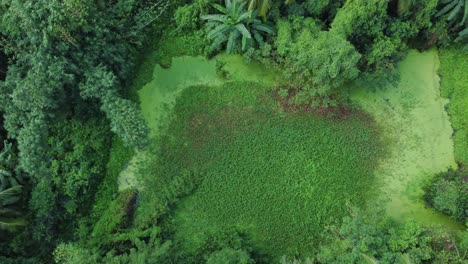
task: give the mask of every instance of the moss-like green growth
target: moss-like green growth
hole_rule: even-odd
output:
[[[468,75],[466,71],[468,67],[468,52],[462,52],[456,48],[450,49],[442,49],[440,52],[440,65],[439,74],[441,78],[441,95],[450,99],[448,106],[448,110],[453,129],[454,129],[454,137],[455,157],[457,161],[463,164],[465,169],[468,170]]]
[[[278,258],[283,254],[310,253],[317,249],[320,234],[327,223],[341,218],[346,213],[346,201],[360,206],[369,196],[369,191],[374,179],[373,174],[379,154],[379,139],[371,119],[361,113],[355,113],[345,120],[334,120],[307,112],[287,113],[280,111],[271,90],[256,83],[232,82],[216,87],[197,86],[186,89],[177,100],[175,115],[166,135],[162,138],[158,164],[152,175],[163,178],[158,180],[147,178],[144,190],[157,191],[163,183],[169,184],[173,178],[185,175],[198,184],[196,192],[179,202],[175,217],[175,230],[176,240],[185,241],[189,251],[197,248],[208,231],[225,229],[234,226],[249,233],[260,250]]]

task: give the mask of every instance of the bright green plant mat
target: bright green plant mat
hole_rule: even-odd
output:
[[[373,116],[382,129],[389,143],[389,154],[382,162],[377,172],[382,188],[382,198],[386,200],[387,210],[390,215],[399,220],[411,217],[424,224],[442,224],[451,228],[459,228],[459,225],[447,217],[425,207],[422,197],[423,193],[422,186],[435,174],[446,170],[450,167],[456,167],[452,138],[452,129],[449,118],[444,108],[448,101],[440,96],[437,72],[439,62],[437,52],[433,51],[422,53],[412,51],[400,64],[399,69],[401,79],[397,87],[386,87],[382,90],[377,87],[362,87],[356,90],[352,96],[352,100]],[[371,88],[378,89],[374,93]]]
[[[200,184],[194,193],[179,203],[175,217],[176,239],[183,241],[187,248],[196,250],[198,244],[210,230],[223,230],[233,226],[247,232],[259,247],[270,255],[279,257],[283,254],[291,255],[301,253],[306,255],[316,249],[325,225],[344,216],[347,210],[346,201],[360,206],[367,199],[374,179],[373,172],[379,153],[379,141],[372,121],[366,116],[358,113],[345,120],[337,120],[308,113],[280,113],[276,102],[266,88],[256,83],[235,82],[215,87],[198,86],[185,90],[177,100],[175,108],[175,117],[168,130],[168,135],[161,140],[160,162],[154,174],[170,178],[176,175],[191,174]],[[157,184],[145,183],[150,189],[157,188]]]

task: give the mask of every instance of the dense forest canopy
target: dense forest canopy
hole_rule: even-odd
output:
[[[350,93],[357,84],[373,90],[394,86],[399,80],[399,64],[411,48],[421,51],[440,48],[442,96],[451,99],[447,107],[454,130],[455,157],[458,167],[429,176],[422,193],[427,206],[450,217],[463,226],[467,221],[468,201],[467,64],[468,0],[246,0],[50,0],[46,1],[0,0],[0,263],[197,263],[408,263],[465,263],[468,257],[468,232],[423,225],[412,219],[397,221],[365,199],[373,199],[371,188],[374,170],[386,154],[384,137],[380,138],[379,127],[370,115],[352,103]],[[158,113],[157,125],[149,124],[144,104],[140,88],[152,86],[155,79],[170,88],[172,79],[181,82],[174,86],[174,101],[157,110],[169,113],[165,124],[163,114]],[[266,222],[257,225],[276,232],[277,241],[267,248],[257,241],[265,241],[248,228],[216,228],[215,215],[227,207],[238,216],[221,215],[226,223],[240,216]],[[121,171],[133,166],[132,160],[141,156],[144,164],[133,172],[146,187],[119,188]],[[253,211],[274,214],[263,203],[274,202],[280,208],[293,208],[291,229],[283,229],[283,213],[263,218]],[[300,226],[315,236],[300,249],[291,250],[297,241],[308,241],[309,233],[282,234],[283,230],[296,232]],[[225,193],[241,192],[258,203],[251,207]],[[199,222],[214,229],[189,242]],[[176,64],[174,58],[181,57],[183,63],[202,55],[205,59],[194,59],[193,66]],[[209,213],[195,212],[192,223],[184,223],[194,207]],[[287,206],[286,194],[305,202]],[[258,193],[269,194],[277,193],[274,198],[257,198]],[[285,173],[277,182],[270,181],[275,173]],[[348,178],[339,181],[329,180],[323,175]],[[242,66],[228,66],[240,58]],[[312,170],[318,178],[305,177]],[[257,186],[272,186],[267,192]],[[256,181],[246,176],[253,171]],[[284,252],[277,246],[284,240]],[[317,209],[314,199],[324,205]],[[248,73],[241,77],[243,66]],[[250,158],[252,149],[258,156]],[[172,76],[165,69],[174,69]],[[158,72],[171,77],[156,76]],[[149,105],[159,104],[159,98]]]

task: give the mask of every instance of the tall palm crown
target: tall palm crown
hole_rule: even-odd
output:
[[[257,11],[250,12],[246,10],[246,3],[238,0],[225,0],[225,7],[213,3],[213,7],[223,14],[214,14],[203,16],[202,18],[208,21],[207,26],[210,30],[208,34],[208,38],[213,40],[212,49],[216,49],[227,41],[226,48],[227,53],[231,53],[236,50],[240,50],[245,51],[257,44],[262,45],[264,42],[264,35],[269,34],[273,34],[274,30],[269,26],[265,24],[260,20],[256,18]]]

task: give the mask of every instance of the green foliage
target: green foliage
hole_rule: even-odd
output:
[[[436,16],[443,16],[447,15],[447,20],[452,21],[457,19],[462,16],[462,19],[460,23],[462,26],[465,22],[468,15],[468,2],[465,0],[445,0],[440,2],[443,5],[440,10],[436,13]]]
[[[206,263],[209,264],[250,264],[255,262],[249,257],[249,256],[247,252],[240,250],[235,250],[230,248],[226,248],[219,251],[212,253],[209,258],[208,258]]]
[[[94,223],[105,213],[109,206],[112,202],[114,197],[118,192],[118,187],[117,183],[119,174],[125,167],[128,163],[131,158],[134,154],[134,152],[132,148],[125,145],[120,138],[113,136],[112,146],[109,152],[109,157],[108,162],[106,166],[106,170],[105,175],[102,181],[99,185],[96,192],[95,199],[90,217],[90,222]]]
[[[464,27],[466,28],[464,29],[458,33],[458,36],[456,40],[454,41],[458,42],[465,43],[465,45],[463,49],[464,51],[468,51],[468,27]]]
[[[340,217],[346,209],[342,206],[347,199],[361,204],[367,195],[366,187],[373,182],[372,173],[379,150],[378,141],[371,121],[358,114],[340,122],[304,113],[290,113],[279,116],[276,102],[271,98],[262,100],[262,87],[255,83],[232,83],[222,87],[194,87],[184,91],[176,104],[174,121],[169,128],[170,134],[162,138],[158,161],[150,175],[158,175],[143,183],[149,191],[162,186],[170,186],[175,176],[187,178],[199,184],[195,192],[179,202],[175,217],[175,236],[193,243],[203,239],[205,230],[219,230],[233,225],[245,228],[259,246],[271,255],[280,257],[283,252],[306,252],[314,250],[313,244],[318,242],[320,230],[330,217]],[[142,198],[141,207],[157,203]],[[321,131],[316,134],[309,131]]]
[[[323,14],[328,13],[328,16],[330,20],[335,15],[338,8],[342,6],[345,2],[344,0],[309,0],[305,1],[304,5],[306,9],[312,16],[317,17],[323,16]]]
[[[50,149],[48,154],[51,159],[51,176],[54,188],[54,192],[58,194],[57,201],[67,214],[75,214],[89,207],[89,201],[93,199],[96,188],[105,172],[105,167],[108,156],[107,150],[110,144],[108,137],[108,128],[105,123],[100,125],[101,120],[90,120],[85,122],[76,120],[70,120],[65,123],[57,125],[52,128],[53,134],[49,136],[48,143]]]
[[[133,213],[136,201],[137,193],[132,190],[127,190],[118,194],[118,197],[109,204],[107,209],[96,223],[92,231],[91,236],[91,244],[102,246],[108,246],[112,241],[113,235],[121,229],[124,229],[128,227],[133,216]]]
[[[60,264],[80,264],[85,263],[94,264],[98,263],[97,260],[97,256],[93,254],[88,250],[79,246],[80,245],[68,243],[70,244],[61,243],[57,247],[53,252],[55,263]]]
[[[461,27],[461,31],[458,33],[458,37],[454,41],[460,42],[464,42],[465,44],[464,50],[468,50],[467,38],[468,32],[468,19],[467,21],[468,15],[468,1],[464,0],[446,0],[441,2],[441,6],[439,10],[436,15],[436,17],[446,17],[449,24],[451,26],[456,23],[451,30]]]
[[[20,211],[20,201],[22,197],[23,189],[22,183],[26,183],[22,176],[22,172],[16,167],[17,163],[17,158],[13,149],[13,145],[6,140],[4,140],[0,150],[0,229],[11,231],[15,231],[20,227],[26,226],[26,222]]]
[[[360,68],[366,71],[376,71],[380,73],[390,70],[394,70],[395,63],[407,49],[407,42],[419,34],[420,38],[418,41],[424,44],[426,48],[433,44],[440,38],[444,38],[445,32],[433,28],[434,24],[432,18],[436,10],[437,4],[437,0],[398,1],[398,5],[402,5],[407,6],[408,10],[403,12],[399,18],[390,17],[387,13],[389,1],[374,0],[370,1],[364,0],[354,0],[346,2],[344,6],[338,10],[337,14],[331,25],[331,31],[335,32],[342,35],[354,45],[359,52],[364,56]]]
[[[193,30],[197,28],[197,23],[199,19],[199,14],[197,8],[197,6],[193,4],[189,5],[185,5],[180,7],[176,10],[175,17],[176,23],[179,29],[188,31],[189,30]]]
[[[455,245],[455,238],[446,233],[435,229],[424,227],[411,220],[401,223],[394,222],[386,217],[384,213],[374,212],[370,215],[359,210],[353,209],[351,213],[351,217],[345,217],[341,227],[332,225],[329,230],[328,245],[322,247],[320,252],[317,256],[318,263],[464,263],[464,257],[468,249],[462,243]]]
[[[148,136],[149,130],[145,122],[141,113],[133,102],[119,97],[112,88],[115,87],[116,78],[112,72],[108,71],[100,67],[89,73],[85,84],[80,87],[82,97],[87,99],[90,98],[100,99],[102,104],[101,108],[106,114],[111,123],[111,130],[122,138],[124,142],[131,146],[135,146],[139,148],[144,148],[148,143]]]
[[[12,231],[22,226],[26,225],[26,223],[23,219],[18,217],[18,212],[10,207],[20,199],[22,188],[21,184],[15,186],[4,189],[0,189],[0,229],[8,230]]]
[[[121,255],[113,256],[110,254],[106,255],[103,259],[104,264],[105,263],[137,264],[156,263],[166,263],[171,260],[167,259],[171,245],[172,245],[170,241],[162,242],[160,238],[158,238],[159,232],[157,228],[151,229],[151,233],[148,238],[137,238],[133,239],[132,243],[134,244],[129,253],[125,253]]]
[[[283,58],[285,77],[291,81],[291,86],[301,89],[296,98],[297,102],[304,103],[314,98],[312,104],[316,106],[320,105],[325,107],[329,106],[323,98],[328,96],[343,88],[345,82],[356,78],[359,73],[357,66],[361,56],[348,41],[333,32],[321,31],[317,31],[318,27],[310,20],[305,20],[302,27],[297,26],[297,20],[289,21],[278,21],[278,37],[275,44],[279,55]]]
[[[57,229],[70,237],[76,224],[76,216],[85,215],[90,211],[90,201],[94,201],[94,195],[104,173],[108,156],[107,149],[109,148],[108,127],[98,119],[83,121],[76,119],[71,120],[51,126],[53,133],[49,134],[48,144],[49,148],[46,153],[50,161],[50,171],[48,177],[37,179],[32,191],[32,206],[40,216],[36,221],[37,229],[33,235],[45,240],[53,240]]]
[[[468,215],[468,185],[464,180],[465,175],[462,170],[457,171],[449,170],[448,172],[442,173],[435,176],[432,180],[425,188],[425,193],[424,198],[426,202],[437,210],[451,216],[462,223],[466,222]]]
[[[460,52],[460,50],[456,48],[451,48],[449,49],[440,49],[440,68],[438,72],[441,78],[441,94],[442,96],[450,99],[447,106],[451,121],[452,126],[454,129],[454,139],[455,157],[457,162],[461,163],[463,167],[468,167],[468,127],[465,125],[468,124],[468,77],[466,73],[466,69],[468,66],[468,52]]]
[[[270,35],[274,34],[274,30],[269,26],[256,19],[256,12],[249,12],[245,10],[245,3],[241,3],[240,0],[226,0],[226,8],[216,4],[212,5],[223,14],[219,15],[206,15],[201,18],[208,21],[206,26],[210,31],[208,34],[208,38],[214,41],[212,45],[212,50],[218,49],[222,44],[226,43],[226,49],[227,53],[231,53],[235,51],[245,51],[257,45],[263,45],[265,35]]]

